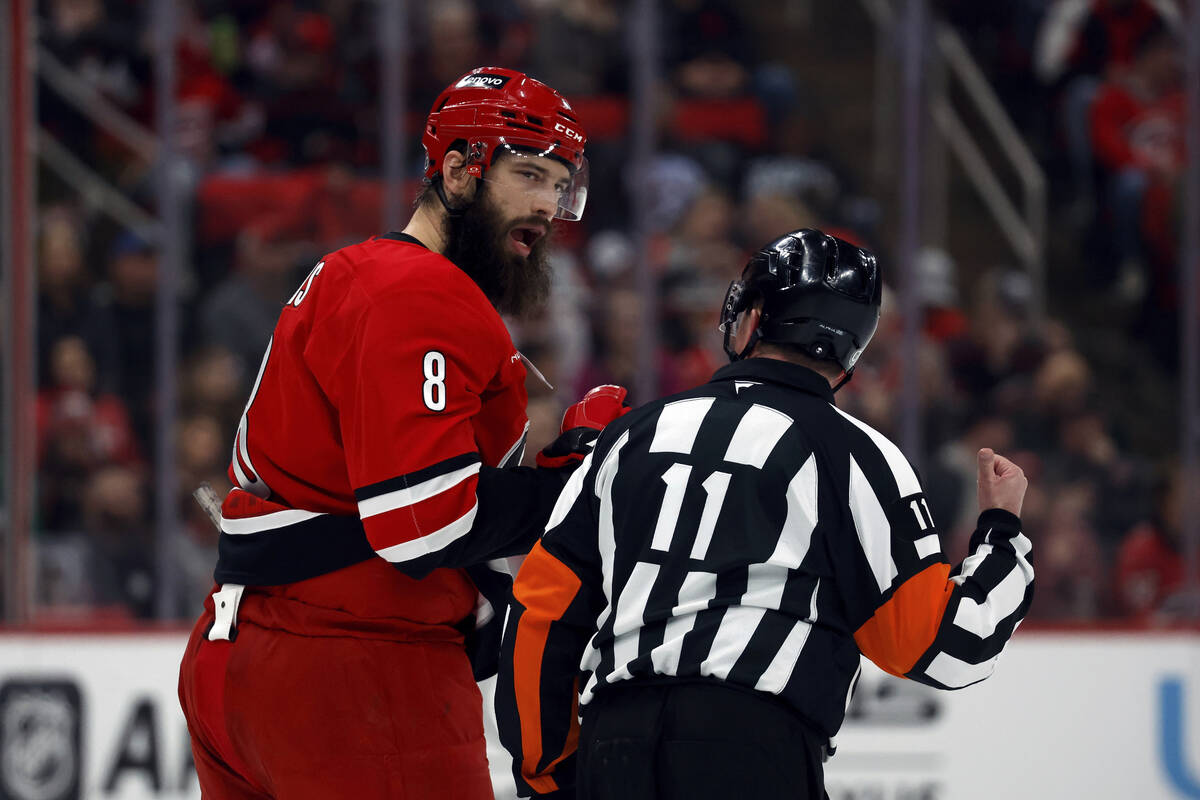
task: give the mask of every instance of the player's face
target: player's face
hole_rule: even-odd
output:
[[[552,158],[509,154],[500,157],[488,171],[486,181],[495,209],[509,224],[505,245],[506,250],[514,255],[527,258],[538,241],[549,232],[550,222],[558,210],[560,199],[570,183],[570,173],[564,164]]]
[[[447,246],[444,254],[473,278],[501,313],[520,316],[539,307],[548,295],[550,276],[547,254],[551,230],[550,221],[557,207],[557,200],[538,188],[543,185],[528,174],[531,161],[547,162],[545,177],[552,182],[567,174],[566,168],[553,160],[510,157],[505,156],[488,170],[488,179],[479,182],[474,200],[459,217],[447,219]],[[551,165],[561,167],[561,176],[551,171]]]

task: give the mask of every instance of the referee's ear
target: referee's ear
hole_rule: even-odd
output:
[[[749,342],[754,331],[758,329],[761,323],[762,315],[762,309],[761,304],[756,304],[743,312],[741,318],[738,323],[733,343],[735,352],[741,353]]]

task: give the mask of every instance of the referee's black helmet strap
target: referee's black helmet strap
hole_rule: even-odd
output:
[[[740,279],[730,284],[721,312],[725,338],[725,350],[732,362],[746,357],[757,341],[794,345],[814,359],[833,361],[849,375],[874,334],[879,321],[882,283],[876,256],[848,242],[813,229],[801,229],[780,237],[757,252],[747,264]],[[732,335],[738,315],[762,299],[762,319],[747,347],[737,353],[732,347]]]

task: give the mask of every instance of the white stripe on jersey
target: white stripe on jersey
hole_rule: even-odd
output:
[[[999,654],[980,664],[970,664],[941,651],[933,660],[925,671],[925,674],[947,687],[960,688],[982,680],[991,675],[998,660]]]
[[[760,677],[755,686],[756,690],[777,694],[781,693],[786,686],[795,668],[812,627],[811,623],[801,620],[797,620],[768,667]]]
[[[923,559],[940,552],[940,540],[936,534],[930,534],[914,541],[914,545],[919,559]]]
[[[598,545],[602,562],[603,590],[611,608],[613,597],[613,577],[615,553],[615,532],[613,516],[612,486],[618,467],[620,451],[629,442],[630,434],[626,429],[614,444],[598,469],[595,478],[595,491],[600,502],[599,513],[599,530]]]
[[[786,493],[787,515],[775,549],[767,562],[792,569],[799,567],[811,544],[811,536],[818,520],[818,493],[817,470],[815,455],[811,455],[790,482]]]
[[[741,419],[731,439],[724,457],[725,461],[748,465],[761,469],[779,441],[794,422],[789,416],[775,409],[754,403]]]
[[[954,625],[985,639],[994,633],[999,622],[1015,612],[1023,601],[1028,581],[1019,566],[1015,566],[1001,582],[989,592],[982,602],[978,602],[964,593],[954,619]]]
[[[922,493],[920,483],[910,463],[897,446],[883,435],[870,426],[834,406],[830,406],[843,417],[867,434],[884,457],[897,483],[900,497],[904,497]]]
[[[524,450],[527,439],[527,435],[531,425],[531,421],[527,420],[521,434],[501,459],[498,465],[499,467],[517,466],[524,454]],[[509,463],[511,458],[514,463]]]
[[[730,606],[726,610],[708,653],[707,658],[700,664],[700,674],[724,680],[742,655],[766,613],[766,609],[738,606]]]
[[[626,584],[619,595],[613,623],[613,650],[615,670],[606,677],[607,683],[630,678],[629,664],[638,657],[640,632],[644,624],[644,617],[650,593],[658,576],[659,568],[657,564],[640,562],[635,565]]]
[[[655,434],[649,449],[650,453],[663,452],[690,454],[694,445],[695,439],[704,419],[716,399],[711,396],[671,402],[664,406],[656,423]]]
[[[755,563],[747,566],[747,588],[738,603],[742,606],[778,610],[787,584],[789,568],[774,564]]]
[[[406,542],[375,551],[379,556],[390,562],[396,563],[408,561],[442,549],[468,533],[472,528],[478,509],[478,502],[466,514],[448,525],[434,532]]]
[[[850,457],[850,476],[849,503],[853,520],[863,552],[866,557],[881,593],[886,593],[899,573],[891,553],[891,527],[876,494],[856,460]]]
[[[693,613],[682,616],[672,616],[665,625],[663,642],[651,650],[651,660],[656,673],[671,676],[677,675],[679,668],[684,638],[693,628],[697,619],[697,615]]]
[[[586,476],[591,466],[593,453],[589,452],[577,468],[572,473],[557,500],[544,530],[549,531],[562,523],[582,493]]]
[[[456,486],[480,472],[481,464],[477,462],[449,473],[437,476],[412,486],[394,490],[378,496],[358,502],[359,516],[364,520],[374,516],[410,506],[435,496]]]
[[[959,574],[955,575],[949,579],[960,586],[964,583],[994,550],[993,546],[989,544],[982,544],[975,552],[962,561]],[[990,535],[990,528],[987,535]]]
[[[254,466],[248,450],[248,413],[257,395],[273,346],[273,335],[268,342],[250,394],[242,415],[235,435],[234,450],[231,463],[237,481],[240,488],[262,499],[268,498],[271,492]],[[253,479],[245,473],[239,461],[239,453],[242,460],[254,475]]]
[[[274,530],[303,522],[316,517],[323,516],[325,513],[294,509],[288,509],[257,516],[244,518],[227,518],[222,515],[221,524],[221,532],[232,535],[251,534]]]

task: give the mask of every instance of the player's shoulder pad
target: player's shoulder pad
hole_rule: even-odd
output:
[[[507,332],[502,319],[478,285],[462,270],[442,255],[411,243],[377,237],[341,250],[355,274],[356,281],[369,304],[384,306],[388,313],[418,315],[436,325],[439,318],[452,318],[473,328],[491,333]]]
[[[452,294],[491,308],[490,304],[480,288],[466,273],[443,255],[414,244],[376,237],[358,246],[362,248],[361,277],[373,288],[383,292],[392,291],[406,292],[415,291]]]

